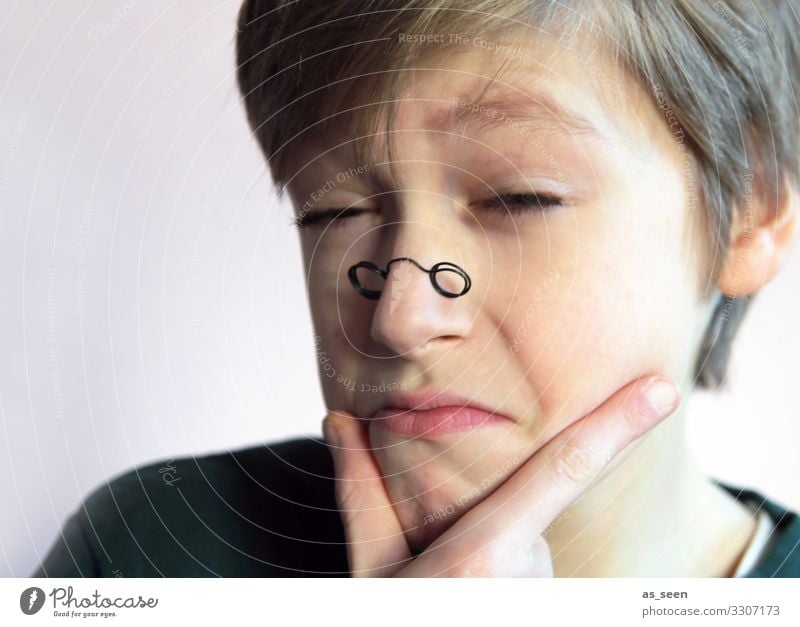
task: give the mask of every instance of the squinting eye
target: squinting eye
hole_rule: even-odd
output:
[[[542,212],[547,208],[560,207],[564,205],[563,200],[551,194],[531,192],[521,192],[498,195],[479,202],[481,207],[489,209],[500,217],[513,218],[520,215],[535,212]],[[350,207],[348,208],[329,208],[307,212],[296,217],[291,223],[299,228],[320,227],[327,225],[331,228],[336,228],[344,224],[348,219],[369,211],[368,209]]]
[[[479,203],[482,208],[488,208],[502,217],[513,218],[519,215],[534,212],[540,213],[549,208],[564,206],[563,200],[551,194],[531,192],[521,192],[498,195],[484,200]]]
[[[343,223],[345,219],[361,214],[370,210],[359,208],[351,208],[329,208],[321,210],[307,212],[297,216],[291,223],[299,228],[320,227],[330,223],[330,228],[335,228]]]

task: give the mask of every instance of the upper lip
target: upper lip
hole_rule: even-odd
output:
[[[385,409],[400,409],[421,411],[445,406],[470,407],[489,412],[501,417],[512,419],[494,408],[475,399],[461,396],[452,393],[431,391],[416,391],[418,392],[389,395],[383,404],[375,408],[369,417],[373,419],[379,411]]]

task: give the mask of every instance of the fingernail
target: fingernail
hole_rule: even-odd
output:
[[[647,385],[644,391],[649,403],[661,417],[671,412],[677,404],[679,397],[679,391],[676,385],[670,380],[662,378],[653,378]]]
[[[325,441],[330,445],[336,447],[340,447],[340,441],[338,432],[330,419],[326,417],[323,421],[322,428]]]

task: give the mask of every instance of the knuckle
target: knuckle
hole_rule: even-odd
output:
[[[474,562],[469,562],[465,563],[460,563],[452,566],[443,573],[444,576],[450,578],[471,578],[488,576],[484,567],[483,564],[478,564]]]
[[[449,564],[444,575],[448,577],[470,578],[481,577],[495,577],[502,576],[503,568],[503,552],[501,548],[504,539],[500,536],[493,537],[486,533],[482,532],[471,540],[468,547],[454,551],[447,551],[445,555],[441,556],[441,562]]]
[[[597,465],[594,454],[589,446],[575,441],[568,441],[557,453],[553,465],[556,476],[567,484],[576,485],[582,485],[589,482],[595,476]]]
[[[493,542],[474,552],[472,556],[457,566],[456,568],[459,573],[458,577],[495,577],[502,576],[503,568],[503,559],[501,553]]]
[[[484,543],[472,545],[467,553],[460,552],[443,561],[452,563],[443,575],[449,577],[470,578],[483,577],[487,578],[508,577],[552,577],[552,561],[549,546],[540,535],[532,541],[528,534],[517,535],[510,537],[499,536],[486,539]]]
[[[549,545],[545,538],[540,535],[533,542],[530,549],[533,560],[538,563],[541,562],[551,562],[552,558]]]
[[[550,548],[547,542],[540,536],[530,548],[530,567],[529,572],[525,575],[534,577],[547,578],[553,577],[554,573],[552,563],[552,558]]]

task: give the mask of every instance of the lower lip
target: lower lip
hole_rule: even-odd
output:
[[[473,407],[451,406],[445,406],[427,410],[408,410],[396,408],[387,408],[378,411],[372,418],[378,426],[392,432],[410,436],[428,436],[473,430],[478,428],[504,425],[508,426],[511,421],[506,417]]]

